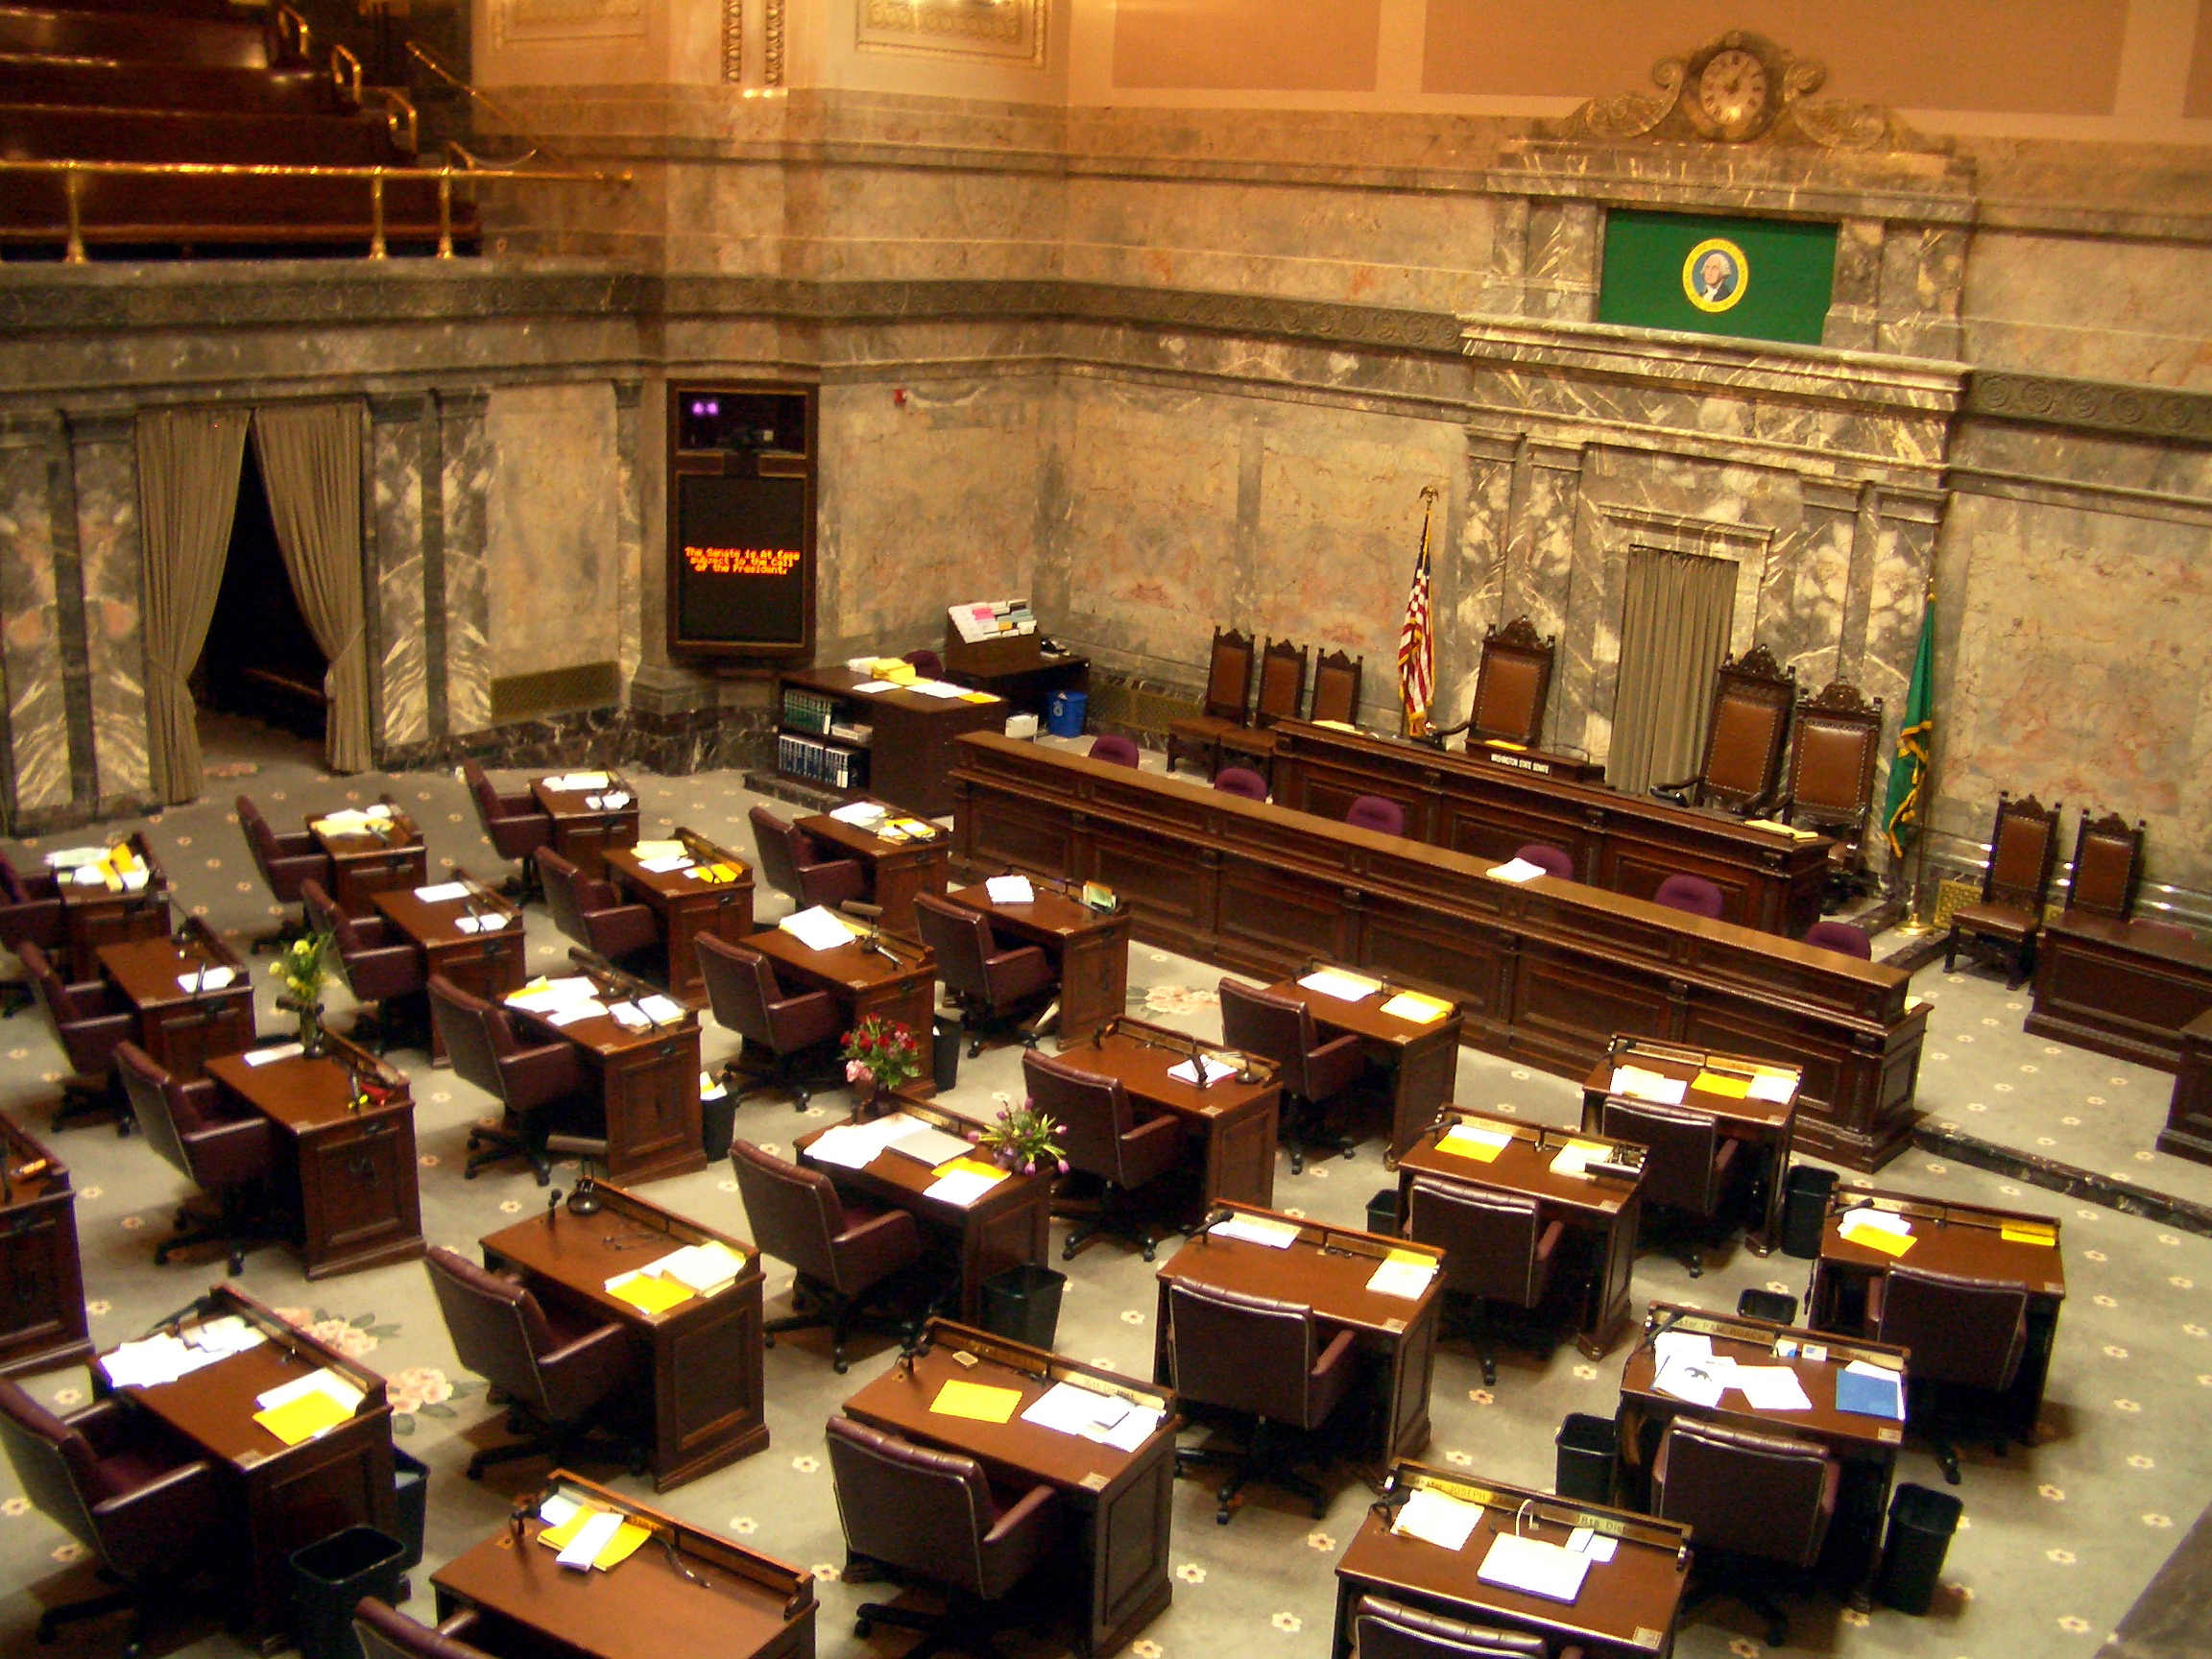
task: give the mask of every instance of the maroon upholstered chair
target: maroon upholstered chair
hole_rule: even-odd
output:
[[[1564,1226],[1560,1220],[1545,1222],[1535,1199],[1417,1174],[1408,1189],[1405,1233],[1408,1239],[1444,1248],[1443,1287],[1447,1294],[1470,1300],[1477,1310],[1473,1328],[1486,1386],[1496,1384],[1496,1360],[1486,1317],[1487,1305],[1496,1301],[1520,1310],[1535,1309],[1545,1298]]]
[[[1131,1211],[1130,1195],[1169,1174],[1181,1164],[1187,1137],[1181,1121],[1165,1113],[1141,1122],[1121,1082],[1083,1070],[1066,1055],[1054,1058],[1032,1052],[1023,1056],[1024,1089],[1037,1107],[1062,1125],[1057,1140],[1071,1169],[1103,1182],[1098,1210],[1072,1229],[1063,1248],[1064,1260],[1071,1260],[1082,1246],[1104,1232],[1137,1244],[1145,1262],[1155,1259],[1158,1235]]]
[[[1219,791],[1256,802],[1265,802],[1268,795],[1267,782],[1257,773],[1247,768],[1238,766],[1225,766],[1213,779],[1213,786]]]
[[[1908,1425],[1915,1436],[1929,1441],[1949,1484],[1961,1480],[1953,1435],[1995,1436],[2003,1449],[2002,1415],[1987,1408],[1993,1397],[2012,1387],[2027,1350],[2029,1287],[2023,1282],[1984,1279],[1909,1266],[1901,1262],[1869,1283],[1865,1319],[1880,1340],[1909,1347]]]
[[[469,759],[463,761],[463,771],[484,832],[499,858],[520,862],[519,876],[510,879],[509,888],[526,899],[540,890],[534,855],[551,843],[553,822],[530,790],[501,796],[479,762]]]
[[[40,870],[26,878],[0,853],[0,949],[19,954],[23,943],[34,943],[51,955],[63,950],[66,936],[64,910],[53,874]],[[10,1018],[36,999],[36,994],[27,977],[0,982],[0,1018]]]
[[[1575,867],[1572,855],[1562,849],[1544,843],[1527,843],[1516,850],[1515,857],[1539,866],[1547,876],[1571,880],[1575,878]]]
[[[1972,953],[1992,953],[2006,964],[2008,989],[2016,989],[2031,974],[2054,870],[2062,802],[2046,810],[2034,797],[2017,798],[2001,791],[1980,902],[1954,911],[1946,943],[1946,974],[1956,972],[1956,959],[1962,947]]]
[[[824,856],[818,845],[793,823],[780,818],[757,805],[749,810],[761,873],[769,883],[791,898],[800,908],[826,906],[833,908],[846,901],[865,898],[868,890],[868,876],[858,859]]]
[[[1802,943],[1863,960],[1871,960],[1871,940],[1863,930],[1842,922],[1827,919],[1820,919],[1814,922],[1804,935]]]
[[[1275,1062],[1286,1102],[1281,1128],[1291,1145],[1291,1172],[1302,1173],[1307,1154],[1317,1147],[1351,1158],[1356,1146],[1349,1137],[1330,1134],[1326,1127],[1326,1104],[1358,1082],[1365,1064],[1358,1038],[1351,1033],[1324,1044],[1319,1040],[1310,1010],[1302,1002],[1224,978],[1218,982],[1225,1046]]]
[[[1664,1431],[1653,1466],[1653,1511],[1661,1518],[1689,1524],[1695,1539],[1697,1563],[1705,1581],[1690,1598],[1697,1602],[1723,1592],[1767,1620],[1767,1644],[1778,1649],[1788,1642],[1789,1619],[1766,1593],[1748,1565],[1761,1562],[1802,1572],[1817,1563],[1837,1503],[1841,1467],[1818,1443],[1687,1417],[1675,1417]]]
[[[369,1017],[366,1032],[357,1022],[353,1037],[372,1041],[380,1055],[403,1034],[418,1041],[424,1027],[426,978],[423,955],[413,940],[384,916],[348,917],[314,878],[301,883],[302,904],[310,926],[333,935],[340,967],[350,992]]]
[[[1785,822],[1801,823],[1834,837],[1829,865],[1830,889],[1846,897],[1866,885],[1864,846],[1870,822],[1874,778],[1882,753],[1883,700],[1867,700],[1856,685],[1839,679],[1797,705],[1793,719],[1786,793],[1774,815]]]
[[[489,1655],[465,1640],[480,1623],[474,1609],[463,1608],[434,1627],[425,1625],[373,1598],[364,1598],[354,1605],[351,1624],[365,1659],[493,1659]]]
[[[938,974],[964,1012],[972,1036],[968,1051],[971,1059],[981,1053],[989,1034],[1002,1033],[1038,1009],[1053,993],[1057,984],[1050,958],[1035,945],[1001,950],[987,917],[925,892],[914,899],[916,922],[923,942],[936,957]],[[1024,1046],[1035,1046],[1034,1031],[1022,1033]]]
[[[923,647],[903,653],[902,661],[915,669],[919,676],[932,680],[941,678],[945,671],[943,660],[939,653],[932,648]]]
[[[1201,715],[1172,719],[1167,724],[1166,767],[1172,774],[1180,757],[1194,757],[1209,775],[1219,768],[1220,737],[1225,731],[1243,727],[1248,721],[1256,641],[1238,631],[1215,628],[1210,649],[1208,677]]]
[[[115,1070],[114,1050],[139,1029],[136,1012],[122,996],[101,980],[65,983],[38,944],[25,940],[17,952],[71,1069],[61,1081],[62,1098],[51,1121],[56,1128],[93,1113],[114,1112],[119,1135],[128,1135],[132,1122]]]
[[[1715,1118],[1695,1109],[1608,1096],[1601,1109],[1600,1135],[1646,1148],[1642,1192],[1646,1220],[1659,1221],[1664,1211],[1688,1227],[1677,1239],[1677,1254],[1692,1278],[1701,1277],[1703,1236],[1726,1205],[1743,1142],[1719,1135]]]
[[[584,876],[577,866],[548,847],[538,855],[538,864],[549,910],[560,932],[614,963],[661,948],[664,941],[663,927],[654,909],[640,902],[620,903],[610,881]]]
[[[1533,1632],[1495,1629],[1418,1609],[1380,1597],[1364,1595],[1355,1606],[1352,1618],[1353,1649],[1360,1659],[1547,1659],[1551,1650],[1546,1637]],[[1557,1659],[1582,1659],[1579,1646],[1561,1648]],[[426,1655],[423,1659],[446,1659],[442,1655]]]
[[[1129,737],[1116,733],[1103,733],[1094,738],[1089,753],[1089,757],[1103,762],[1114,763],[1135,768],[1141,766],[1141,753],[1137,744]]]
[[[739,1090],[737,1098],[771,1088],[782,1090],[803,1112],[814,1089],[842,1078],[842,1066],[832,1046],[840,1034],[841,1009],[827,992],[789,993],[783,988],[765,955],[705,933],[696,940],[697,959],[716,1022],[742,1038],[740,1051],[723,1069],[727,1086]]]
[[[500,1126],[470,1125],[464,1179],[473,1179],[484,1166],[513,1156],[527,1161],[540,1187],[549,1184],[551,1166],[545,1141],[558,1122],[574,1124],[600,1110],[590,1076],[575,1046],[556,1036],[549,1042],[528,1043],[521,1022],[507,1008],[479,998],[442,975],[432,975],[427,986],[432,1016],[456,1075],[500,1099],[504,1111]]]
[[[1349,826],[1386,834],[1401,835],[1405,834],[1405,812],[1400,803],[1378,796],[1362,795],[1353,800],[1346,811],[1344,821]]]
[[[631,1383],[642,1379],[637,1353],[622,1323],[597,1320],[561,1304],[546,1306],[518,1280],[492,1272],[442,1245],[428,1248],[423,1262],[460,1363],[504,1394],[512,1431],[519,1419],[535,1431],[517,1443],[476,1451],[467,1466],[468,1479],[478,1479],[489,1465],[545,1457],[557,1468],[568,1465],[585,1452],[593,1433],[614,1441],[615,1460],[627,1461],[633,1474],[642,1474],[647,1460],[642,1447],[604,1426]]]
[[[896,1276],[924,1257],[926,1241],[912,1214],[901,1209],[875,1210],[849,1204],[827,1174],[776,1157],[741,1139],[732,1142],[731,1158],[755,1242],[763,1253],[793,1265],[799,1286],[816,1305],[812,1310],[763,1323],[764,1340],[772,1348],[776,1334],[826,1326],[830,1334],[833,1371],[848,1370],[845,1347],[854,1331],[864,1326],[906,1336],[907,1325],[873,1311],[873,1305]]]
[[[147,1144],[218,1203],[212,1217],[180,1211],[178,1231],[156,1246],[155,1262],[163,1266],[172,1252],[208,1242],[220,1242],[228,1252],[229,1276],[240,1275],[248,1249],[284,1236],[283,1218],[270,1212],[268,1186],[276,1169],[278,1149],[276,1127],[263,1115],[249,1108],[228,1116],[222,1111],[224,1094],[212,1078],[181,1083],[132,1042],[118,1045],[116,1058],[125,1090]]]
[[[1717,885],[1702,878],[1685,874],[1676,874],[1666,877],[1654,894],[1654,902],[1706,919],[1719,920],[1724,906],[1724,896]]]
[[[304,830],[280,834],[272,828],[251,798],[242,794],[235,798],[236,816],[251,855],[272,896],[281,905],[296,905],[301,902],[301,886],[307,879],[319,882],[326,891],[332,884],[332,862],[312,832]],[[287,945],[305,930],[304,923],[287,918],[277,929],[254,938],[252,951]]]

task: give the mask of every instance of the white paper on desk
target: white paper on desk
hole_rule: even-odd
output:
[[[556,1528],[573,1516],[582,1506],[579,1501],[565,1492],[555,1491],[547,1495],[541,1503],[538,1513],[541,1520],[548,1528]]]
[[[601,1551],[620,1528],[626,1518],[618,1511],[605,1511],[593,1516],[583,1525],[555,1558],[562,1567],[587,1572],[592,1567]]]
[[[1392,1530],[1400,1535],[1417,1538],[1445,1550],[1456,1551],[1463,1548],[1481,1517],[1482,1508],[1432,1489],[1417,1488],[1399,1513]]]
[[[468,896],[469,890],[465,883],[458,880],[418,887],[414,891],[414,897],[424,902],[439,902],[464,899]]]
[[[1661,1370],[1677,1361],[1703,1364],[1715,1358],[1710,1337],[1702,1334],[1668,1331],[1656,1337],[1653,1344],[1655,1365]]]
[[[1163,1413],[1153,1409],[1133,1407],[1109,1430],[1085,1435],[1116,1450],[1133,1454],[1158,1427]]]
[[[832,809],[829,815],[835,820],[859,828],[872,829],[880,824],[888,815],[888,808],[882,804],[871,801],[859,801]]]
[[[486,911],[474,916],[463,915],[454,919],[454,925],[460,931],[474,934],[501,931],[507,926],[509,919],[505,913],[497,911]]]
[[[588,976],[574,975],[551,980],[509,994],[505,998],[506,1005],[528,1012],[548,1013],[571,1004],[596,1000],[596,987]]]
[[[665,1024],[682,1020],[687,1012],[684,1005],[661,994],[650,994],[638,999],[637,1006],[648,1020],[658,1024]]]
[[[606,772],[578,772],[547,778],[544,781],[546,789],[558,792],[570,792],[604,789],[611,780]]]
[[[1035,891],[1028,879],[1021,875],[989,878],[985,883],[988,896],[995,903],[1029,903],[1035,901]]]
[[[241,1053],[240,1058],[246,1066],[257,1068],[280,1060],[303,1054],[303,1047],[298,1041],[267,1047],[248,1050]]]
[[[1728,1376],[1734,1368],[1732,1363],[1719,1360],[1696,1361],[1684,1359],[1660,1367],[1651,1385],[1657,1391],[1707,1408],[1716,1407],[1728,1384]]]
[[[971,1144],[960,1137],[926,1124],[920,1124],[915,1130],[891,1142],[888,1149],[913,1159],[933,1169],[973,1152]]]
[[[256,1404],[264,1410],[276,1409],[309,1394],[319,1392],[326,1396],[349,1413],[357,1409],[364,1397],[364,1391],[325,1367],[257,1395]]]
[[[600,799],[599,805],[601,809],[612,811],[621,810],[631,805],[632,798],[627,791],[614,791],[603,795]]]
[[[838,949],[851,943],[855,935],[849,926],[827,908],[817,905],[783,918],[778,925],[781,929],[789,933],[808,949],[819,951]]]
[[[626,1030],[636,1032],[648,1029],[653,1023],[639,1007],[630,1001],[611,1003],[607,1008],[607,1014]]]
[[[1240,1240],[1278,1249],[1286,1249],[1298,1238],[1300,1228],[1296,1222],[1273,1220],[1265,1217],[1238,1214],[1209,1230],[1212,1237]]]
[[[1341,1000],[1359,1001],[1382,990],[1381,982],[1358,975],[1331,969],[1319,969],[1303,976],[1296,982],[1302,987]]]
[[[1614,1069],[1609,1088],[1610,1093],[1633,1098],[1675,1105],[1684,1103],[1688,1085],[1686,1081],[1635,1066],[1621,1066]]]
[[[746,1258],[718,1240],[710,1239],[674,1252],[650,1264],[645,1270],[675,1281],[703,1295],[712,1294],[732,1282],[745,1267]]]
[[[980,1171],[955,1170],[941,1177],[925,1190],[925,1196],[964,1208],[973,1204],[1005,1179],[1005,1172],[985,1173]]]
[[[1765,1411],[1805,1410],[1812,1408],[1812,1402],[1803,1389],[1793,1370],[1787,1366],[1751,1366],[1739,1363],[1734,1367],[1730,1384],[1741,1391],[1754,1409]]]
[[[1798,1080],[1789,1076],[1762,1072],[1747,1081],[1747,1098],[1785,1105],[1795,1095]]]
[[[150,880],[150,872],[142,866],[129,869],[119,873],[119,879],[125,892],[136,892],[144,889]]]
[[[843,1167],[863,1168],[891,1143],[928,1127],[923,1121],[901,1113],[866,1124],[847,1123],[836,1125],[824,1132],[808,1148],[808,1157]]]
[[[144,1339],[125,1343],[102,1358],[101,1365],[113,1386],[158,1386],[226,1357],[220,1351],[190,1348],[175,1334],[165,1332]]]
[[[1593,1527],[1584,1527],[1574,1528],[1566,1547],[1571,1551],[1585,1555],[1598,1564],[1611,1563],[1617,1551],[1618,1540],[1610,1535],[1597,1533]]]
[[[55,850],[44,854],[44,863],[50,870],[72,870],[98,863],[108,855],[108,850],[106,846],[88,846]]]
[[[1385,1261],[1377,1267],[1367,1284],[1367,1288],[1375,1293],[1408,1299],[1417,1299],[1426,1292],[1437,1270],[1434,1262]]]
[[[896,690],[900,688],[897,683],[880,679],[862,682],[852,688],[854,692],[866,694],[877,694]]]
[[[1913,1237],[1910,1219],[1894,1213],[1868,1208],[1860,1208],[1846,1212],[1839,1224],[1839,1232],[1847,1239],[1861,1232],[1877,1232],[1903,1238]]]
[[[671,874],[693,867],[693,861],[686,854],[679,853],[672,854],[639,860],[639,869],[651,874]]]
[[[1058,1431],[1096,1438],[1092,1430],[1102,1433],[1119,1424],[1134,1409],[1129,1402],[1115,1396],[1107,1395],[1066,1382],[1059,1382],[1021,1413],[1022,1420]]]
[[[1564,1177],[1588,1178],[1586,1165],[1592,1157],[1604,1155],[1579,1145],[1570,1144],[1559,1151],[1552,1160],[1551,1166],[1552,1173]]]
[[[216,991],[228,987],[234,976],[234,972],[228,965],[208,965],[204,971],[179,975],[177,981],[180,990],[192,995],[202,991]]]
[[[203,1323],[186,1332],[184,1338],[187,1345],[214,1355],[223,1356],[247,1351],[267,1341],[267,1334],[238,1315],[228,1315]]]
[[[1593,1557],[1546,1541],[1502,1532],[1495,1536],[1477,1575],[1482,1582],[1519,1590],[1531,1595],[1565,1603],[1575,1601]]]
[[[1219,1061],[1209,1055],[1197,1055],[1169,1069],[1166,1074],[1170,1078],[1181,1082],[1202,1086],[1209,1086],[1236,1073],[1237,1068]],[[1199,1070],[1201,1064],[1204,1069],[1202,1075]]]
[[[1489,868],[1486,873],[1492,878],[1519,884],[1548,874],[1543,867],[1526,859],[1516,857],[1503,864]]]
[[[558,1028],[609,1013],[607,1006],[595,998],[588,998],[561,1006],[543,1015],[547,1022]]]
[[[659,838],[655,839],[641,839],[630,848],[630,852],[641,861],[681,855],[685,853],[685,843],[676,839]]]

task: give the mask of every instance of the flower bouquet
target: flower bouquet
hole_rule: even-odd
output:
[[[1070,1166],[1053,1138],[1063,1127],[1035,1106],[1034,1098],[1025,1098],[1021,1106],[1002,1105],[996,1121],[973,1138],[990,1156],[993,1162],[1011,1171],[1031,1175],[1043,1167],[1056,1167],[1057,1173],[1066,1174]]]
[[[857,1092],[863,1092],[871,1109],[886,1094],[918,1076],[922,1068],[921,1052],[914,1035],[905,1023],[871,1017],[847,1035],[842,1051],[846,1064],[846,1080]]]
[[[335,946],[334,933],[325,931],[302,935],[286,948],[272,965],[272,971],[280,980],[284,988],[276,999],[278,1007],[295,1012],[299,1020],[299,1036],[303,1051],[311,1056],[322,1052],[322,993],[336,974],[331,961]]]

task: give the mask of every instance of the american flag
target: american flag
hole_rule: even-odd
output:
[[[1400,693],[1407,735],[1419,735],[1428,730],[1430,709],[1433,691],[1433,639],[1431,612],[1431,507],[1426,505],[1419,550],[1401,631],[1397,656]]]

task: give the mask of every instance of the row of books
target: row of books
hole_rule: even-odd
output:
[[[856,789],[865,786],[867,775],[867,752],[825,742],[797,733],[786,732],[779,734],[779,770],[785,776],[824,784],[838,789]]]
[[[821,736],[830,733],[839,710],[836,699],[816,691],[787,686],[782,690],[782,725]]]

